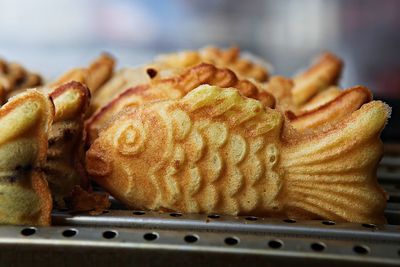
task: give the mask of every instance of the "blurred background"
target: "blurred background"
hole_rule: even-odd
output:
[[[140,1],[118,0],[111,1],[103,0],[0,0],[0,57],[19,62],[51,79],[72,67],[86,64],[104,50],[112,53],[118,60],[119,66],[139,65],[152,59],[156,54],[184,49],[195,49],[211,44],[223,47],[236,45],[265,59],[273,65],[275,74],[292,75],[308,65],[314,56],[325,50],[332,50],[345,60],[345,68],[341,83],[343,87],[361,84],[368,86],[374,93],[376,97],[387,101],[395,108],[389,129],[385,133],[385,139],[400,141],[399,121],[400,79],[400,0],[292,0],[280,1],[252,0],[244,1],[222,0],[146,0]]]

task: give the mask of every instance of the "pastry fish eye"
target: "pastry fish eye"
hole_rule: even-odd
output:
[[[144,147],[144,143],[147,137],[147,135],[143,125],[140,121],[135,121],[118,127],[118,130],[115,136],[114,142],[115,146],[120,153],[127,156],[135,155],[143,151]]]

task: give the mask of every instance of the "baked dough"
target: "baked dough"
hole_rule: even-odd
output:
[[[217,213],[233,215],[254,215],[301,219],[328,219],[338,221],[385,223],[384,212],[387,196],[377,183],[376,168],[382,153],[382,146],[379,136],[390,114],[390,107],[379,101],[371,101],[341,120],[328,130],[305,135],[295,131],[280,112],[266,107],[260,101],[243,97],[237,89],[224,89],[207,85],[201,85],[181,99],[155,102],[133,108],[126,109],[113,119],[94,142],[86,154],[86,168],[91,177],[115,197],[133,209],[170,210],[191,213]]]
[[[34,225],[49,225],[51,221],[50,215],[52,208],[52,198],[42,169],[46,161],[47,151],[47,140],[53,118],[54,112],[53,104],[47,96],[35,90],[30,90],[13,98],[0,109],[0,223],[5,224]]]

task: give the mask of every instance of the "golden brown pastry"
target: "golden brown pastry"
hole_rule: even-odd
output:
[[[79,170],[79,164],[83,159],[83,149],[82,136],[84,116],[89,104],[90,98],[89,88],[80,83],[73,81],[56,88],[50,95],[55,107],[55,115],[48,140],[49,146],[47,160],[44,170],[50,187],[55,205],[62,208],[65,208],[64,198],[70,194],[76,185],[86,185],[86,182],[82,180],[85,176]]]
[[[338,87],[336,86],[331,86],[326,89],[318,93],[299,108],[299,112],[303,112],[312,110],[317,108],[333,100],[339,96],[343,91]]]
[[[0,100],[1,100],[0,104],[4,103],[6,100],[16,94],[16,92],[21,92],[28,88],[36,87],[42,84],[42,78],[37,74],[31,72],[27,70],[22,66],[16,63],[10,62],[0,59]]]
[[[154,81],[149,84],[135,87],[125,91],[107,105],[98,110],[86,123],[87,143],[90,144],[98,135],[99,130],[115,115],[120,111],[126,107],[131,107],[158,100],[172,99],[176,99],[180,98],[193,89],[202,84],[207,84],[216,85],[222,87],[236,87],[245,96],[258,99],[266,106],[273,107],[275,102],[273,96],[255,85],[251,82],[247,80],[239,80],[235,74],[228,69],[219,69],[213,65],[203,63],[189,69],[184,73],[176,77]]]
[[[311,110],[296,115],[291,112],[287,112],[287,115],[293,127],[300,131],[309,130],[313,130],[335,124],[353,112],[359,109],[364,104],[372,100],[372,93],[365,87],[361,86],[357,86],[343,91],[339,91],[339,95],[329,102]]]
[[[291,111],[295,113],[297,112],[298,108],[294,103],[292,94],[293,82],[291,79],[281,76],[272,76],[268,82],[263,85],[264,90],[273,95],[276,101],[275,108],[283,112],[287,111]]]
[[[382,146],[379,135],[389,116],[390,108],[382,102],[374,101],[366,104],[329,130],[311,135],[302,135],[295,132],[285,120],[280,112],[263,106],[259,101],[243,97],[236,89],[223,89],[203,84],[179,100],[160,101],[124,110],[100,134],[86,154],[86,168],[92,178],[122,202],[132,208],[156,210],[170,210],[192,213],[217,213],[235,215],[253,215],[307,219],[329,219],[337,221],[380,223],[386,222],[383,214],[386,204],[386,195],[376,181],[376,166],[382,154]]]
[[[19,95],[13,98],[0,109],[0,123],[1,127],[0,136],[0,223],[4,224],[35,225],[49,225],[51,219],[50,215],[52,207],[52,201],[49,189],[42,170],[46,160],[47,150],[47,138],[53,118],[54,110],[53,105],[48,97],[41,93],[35,90],[30,90],[25,93]]]
[[[332,85],[336,85],[337,82],[341,74],[343,64],[340,58],[331,53],[327,52],[318,57],[315,63],[308,69],[304,72],[298,75],[294,79],[294,87],[292,90],[293,100],[294,104],[299,106],[303,104],[319,92],[327,88]]]
[[[95,111],[100,107],[104,106],[114,98],[127,89],[133,87],[135,87],[142,84],[146,84],[150,83],[151,79],[157,75],[157,70],[151,68],[145,67],[140,67],[136,68],[125,68],[120,70],[113,75],[111,79],[96,91],[96,94],[94,94],[93,99],[91,105],[93,111]]]
[[[90,90],[92,94],[106,82],[109,80],[112,75],[115,63],[115,61],[111,55],[103,53],[96,59],[86,68],[76,68],[69,71],[62,75],[62,76],[48,86],[54,89],[68,82],[73,81],[79,82],[85,84]]]
[[[268,71],[265,67],[251,61],[240,56],[240,51],[238,47],[232,47],[225,50],[210,46],[197,51],[186,51],[158,56],[154,63],[162,68],[174,68],[183,69],[194,66],[201,63],[208,63],[220,68],[228,68],[234,71],[239,78],[244,79],[253,79],[258,82],[264,82],[268,80]]]

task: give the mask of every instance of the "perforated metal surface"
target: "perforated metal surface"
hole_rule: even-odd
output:
[[[239,266],[243,265],[260,266],[287,266],[295,264],[301,266],[400,266],[400,154],[391,145],[378,170],[379,180],[390,196],[386,214],[388,225],[341,223],[329,221],[301,221],[251,217],[235,217],[215,215],[192,215],[176,213],[163,213],[125,210],[123,206],[114,201],[111,209],[100,215],[92,216],[87,214],[71,215],[64,211],[54,211],[53,216],[53,227],[27,227],[5,226],[0,227],[0,257],[2,266],[64,266],[68,265],[87,266],[119,266],[146,265],[177,266],[181,265],[204,266]]]

